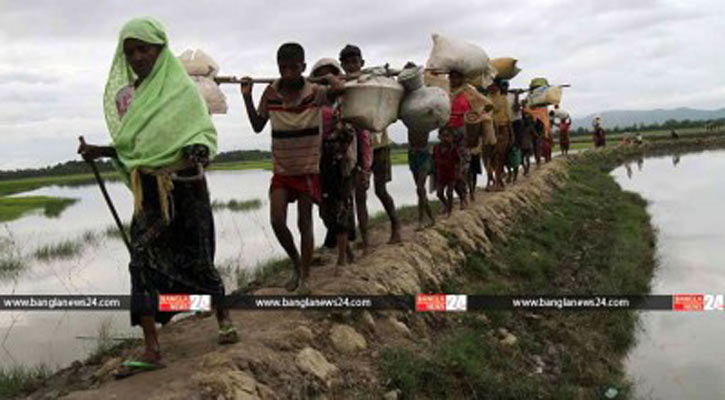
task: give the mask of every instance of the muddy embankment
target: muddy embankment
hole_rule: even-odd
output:
[[[435,392],[412,394],[405,391],[406,379],[398,374],[393,380],[383,366],[387,349],[405,348],[420,351],[435,349],[442,338],[441,333],[460,321],[460,317],[393,311],[320,312],[316,311],[235,311],[231,315],[241,332],[241,342],[223,347],[216,344],[216,324],[212,317],[191,317],[164,327],[160,336],[167,368],[117,381],[112,378],[110,371],[122,361],[140,355],[140,347],[78,363],[52,376],[41,389],[29,396],[33,399],[257,399],[438,398]],[[508,245],[522,216],[536,216],[546,208],[556,194],[566,189],[571,171],[579,164],[595,165],[603,174],[629,159],[653,155],[679,153],[725,147],[725,137],[692,140],[660,141],[637,146],[620,146],[558,158],[538,168],[502,193],[481,193],[469,209],[455,212],[449,219],[440,218],[435,227],[419,232],[414,231],[412,223],[405,226],[403,244],[386,245],[387,229],[375,228],[376,244],[371,254],[358,260],[335,276],[332,256],[324,256],[313,269],[311,280],[312,294],[409,294],[446,291],[451,279],[468,276],[462,270],[473,254],[494,259],[497,249]],[[481,319],[488,329],[503,336],[495,341],[515,345],[515,338],[484,315]],[[265,287],[254,292],[258,294],[286,294],[281,287]],[[510,376],[496,372],[491,379],[515,380],[523,371],[512,371]],[[463,398],[476,396],[476,388],[460,388]],[[621,354],[607,361],[607,367],[616,370]],[[552,352],[578,351],[560,347]],[[600,382],[583,382],[581,386],[594,386]],[[554,333],[568,328],[551,326]],[[541,315],[530,315],[532,320],[541,320]],[[588,398],[583,390],[576,398]]]

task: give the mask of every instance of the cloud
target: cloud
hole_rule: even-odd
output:
[[[95,142],[108,142],[100,100],[120,28],[131,17],[151,15],[162,21],[169,33],[172,48],[177,54],[187,48],[201,48],[216,59],[224,74],[264,76],[276,75],[275,52],[280,43],[295,40],[305,45],[309,66],[319,57],[335,57],[346,42],[360,45],[368,65],[388,63],[397,67],[409,60],[424,63],[431,49],[431,33],[437,32],[479,44],[492,56],[516,56],[523,71],[512,83],[522,87],[533,77],[545,76],[555,83],[571,83],[573,88],[565,90],[564,105],[575,116],[611,109],[685,106],[707,108],[720,108],[725,78],[725,55],[715,48],[714,38],[725,36],[725,2],[658,0],[627,1],[623,0],[483,1],[364,1],[268,2],[259,0],[242,2],[215,0],[203,2],[163,0],[148,2],[138,0],[106,1],[77,0],[72,2],[1,0],[0,35],[3,45],[0,61],[0,131],[6,143],[0,168],[45,165],[74,158],[76,136],[82,132]],[[221,150],[270,147],[269,133],[254,134],[247,121],[237,87],[224,86],[230,106],[229,115],[215,116]],[[396,141],[406,140],[404,127],[399,123],[390,128]]]

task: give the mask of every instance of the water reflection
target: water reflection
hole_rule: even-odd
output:
[[[725,152],[719,151],[689,156],[687,163],[680,164],[680,155],[647,159],[648,169],[631,175],[626,165],[613,171],[613,176],[624,189],[640,193],[648,202],[648,211],[657,230],[657,245],[656,254],[658,265],[652,284],[652,294],[697,293],[722,293],[725,286],[725,273],[721,249],[725,236],[722,228],[725,222],[722,211],[722,200],[725,196],[725,177],[705,172],[725,169]],[[637,395],[643,398],[666,399],[713,399],[725,397],[725,365],[722,361],[725,356],[725,347],[719,345],[725,324],[722,313],[641,312],[640,317],[641,329],[637,334],[637,344],[631,351],[626,362],[627,372],[636,383]]]

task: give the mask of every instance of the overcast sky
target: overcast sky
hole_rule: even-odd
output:
[[[175,55],[188,48],[200,48],[216,59],[225,75],[275,76],[275,53],[279,43],[298,40],[305,48],[309,67],[320,57],[335,57],[346,43],[359,44],[368,65],[388,63],[398,68],[408,60],[424,63],[432,47],[431,34],[435,32],[477,43],[492,57],[514,56],[523,70],[511,86],[525,85],[533,76],[545,76],[553,83],[570,83],[573,87],[564,92],[563,105],[575,117],[610,109],[645,109],[683,106],[710,109],[722,107],[725,94],[725,56],[720,42],[725,36],[725,1],[610,0],[490,1],[278,1],[50,1],[0,0],[0,133],[4,137],[0,169],[46,165],[75,158],[76,138],[81,133],[92,143],[109,142],[102,110],[102,93],[116,45],[117,32],[130,17],[154,16],[166,26]],[[225,86],[230,107],[228,115],[214,116],[221,150],[270,148],[269,128],[255,136],[243,111],[238,87]],[[392,128],[395,141],[405,141],[403,126],[399,122]],[[264,88],[255,86],[256,95]]]

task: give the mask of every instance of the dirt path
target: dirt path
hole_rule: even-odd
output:
[[[140,354],[140,347],[126,351],[122,356],[91,365],[79,363],[55,375],[45,387],[32,395],[31,399],[212,399],[381,398],[386,391],[377,368],[379,352],[383,346],[404,346],[414,340],[428,340],[428,328],[421,318],[410,318],[410,313],[400,312],[242,311],[233,309],[231,316],[241,333],[241,342],[230,346],[216,345],[217,327],[214,318],[191,317],[161,328],[160,339],[167,368],[116,381],[109,373],[121,361]],[[450,218],[438,217],[435,227],[418,232],[414,230],[416,223],[404,223],[402,230],[403,243],[388,245],[389,223],[382,224],[371,231],[371,253],[342,270],[340,276],[334,276],[334,254],[323,251],[312,270],[311,281],[312,294],[407,294],[439,290],[442,281],[456,271],[470,251],[490,251],[493,240],[505,240],[505,231],[518,211],[537,209],[565,179],[565,159],[555,159],[552,163],[532,168],[532,174],[499,193],[478,192],[476,202],[465,211],[456,210]],[[255,294],[287,294],[281,286],[258,289]],[[367,201],[379,201],[373,195]]]

